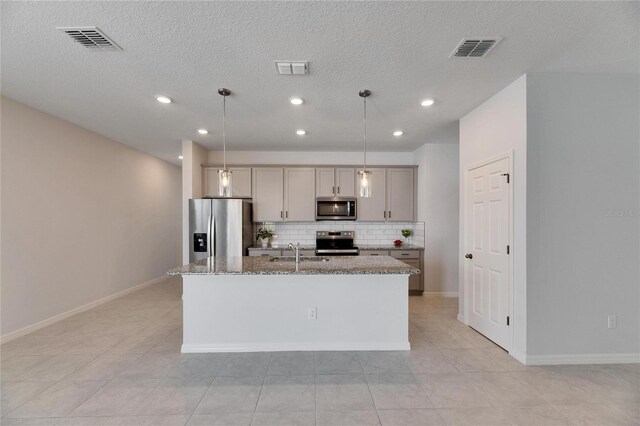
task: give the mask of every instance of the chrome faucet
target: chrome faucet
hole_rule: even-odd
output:
[[[300,243],[297,243],[294,247],[293,243],[289,243],[288,248],[294,251],[295,257],[295,262],[296,264],[300,263]]]

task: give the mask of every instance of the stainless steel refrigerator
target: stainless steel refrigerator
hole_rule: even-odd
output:
[[[244,256],[248,255],[248,249],[253,243],[252,202],[250,198],[210,198],[205,199],[189,199],[189,225],[190,263],[212,256]]]

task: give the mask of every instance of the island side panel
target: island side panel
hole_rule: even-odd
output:
[[[408,329],[408,275],[184,275],[183,280],[184,326],[182,353],[284,351],[327,350],[409,350]],[[317,319],[309,319],[309,308],[316,308]]]

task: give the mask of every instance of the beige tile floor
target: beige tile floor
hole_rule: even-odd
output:
[[[181,291],[179,278],[128,295],[1,346],[1,425],[16,425],[380,425],[636,425],[640,423],[640,364],[526,367],[509,357],[506,353],[456,319],[457,299],[410,297],[410,352],[291,352],[181,355]]]

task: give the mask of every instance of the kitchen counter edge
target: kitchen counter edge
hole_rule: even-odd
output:
[[[166,275],[399,275],[403,274],[414,275],[420,274],[421,271],[389,256],[355,256],[333,257],[327,262],[302,262],[297,269],[294,262],[273,262],[264,257],[257,257],[245,256],[243,257],[213,257],[169,270]]]
[[[391,245],[379,245],[357,244],[356,246],[361,250],[379,250],[384,251],[389,250],[425,250],[425,248],[421,246],[409,245],[405,245],[398,247]],[[289,250],[286,245],[281,246],[277,245],[275,246],[266,247],[258,246],[252,246],[248,248],[249,251],[280,250]],[[317,246],[310,244],[301,244],[300,247],[301,250],[315,250]]]

